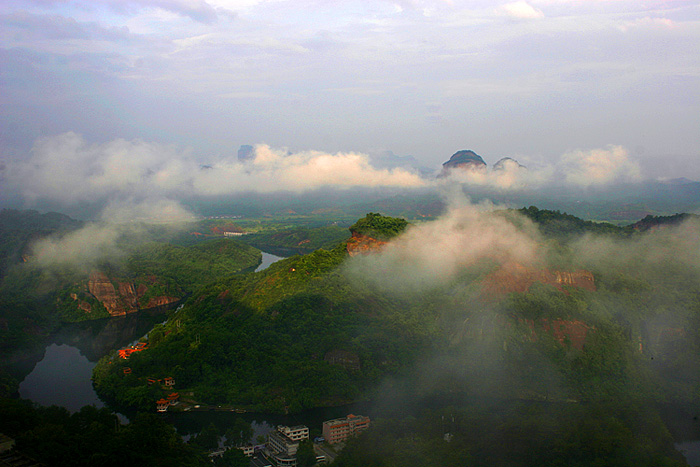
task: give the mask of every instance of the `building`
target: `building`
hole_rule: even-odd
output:
[[[280,466],[291,467],[296,466],[296,455],[300,442],[309,438],[309,428],[303,425],[290,427],[280,425],[268,435],[268,448],[276,465]]]
[[[242,446],[238,447],[247,457],[253,457],[255,451],[255,447],[251,444],[251,445]]]
[[[157,410],[159,412],[166,412],[169,405],[170,405],[170,401],[165,399],[161,399],[157,401],[156,400]]]
[[[327,442],[333,444],[344,441],[348,438],[356,435],[368,428],[370,424],[370,418],[365,416],[349,414],[347,417],[338,419],[330,420],[323,422],[323,436]]]
[[[289,427],[281,425],[277,427],[277,430],[285,435],[292,440],[297,441],[309,439],[309,428],[303,425]]]
[[[167,396],[167,400],[168,400],[170,405],[174,405],[173,406],[178,404],[179,394],[180,393],[175,392],[173,393],[172,393]]]

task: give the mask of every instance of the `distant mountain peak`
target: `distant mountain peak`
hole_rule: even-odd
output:
[[[495,163],[492,170],[505,170],[512,167],[515,167],[519,169],[526,169],[526,167],[522,165],[516,160],[510,157],[504,157]]]
[[[443,163],[443,168],[466,167],[479,167],[486,166],[486,164],[482,157],[477,154],[471,150],[460,150],[451,156],[451,157],[447,162]]]

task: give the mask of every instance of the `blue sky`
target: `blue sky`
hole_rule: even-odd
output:
[[[490,164],[508,155],[531,167],[555,167],[575,154],[625,153],[622,161],[634,177],[700,177],[700,1],[563,0],[493,1],[209,0],[30,0],[0,2],[0,158],[10,178],[23,170],[10,173],[8,168],[41,157],[39,147],[74,137],[92,149],[69,155],[54,152],[52,158],[89,157],[121,143],[157,147],[157,161],[176,159],[206,163],[234,163],[240,144],[259,144],[276,153],[302,153],[302,165],[314,159],[308,154],[379,154],[384,151],[415,156],[419,165],[436,168],[458,149],[474,149]]]

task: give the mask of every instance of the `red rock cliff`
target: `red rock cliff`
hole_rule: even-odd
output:
[[[88,281],[88,290],[96,299],[100,301],[111,316],[120,316],[140,310],[139,299],[147,292],[148,287],[143,284],[136,288],[133,283],[127,282],[118,282],[116,287],[107,275],[99,271],[92,272]],[[144,308],[151,308],[171,304],[179,300],[179,297],[165,296],[151,297]],[[80,308],[87,312],[91,312],[80,305]]]
[[[365,254],[380,250],[387,242],[383,241],[354,232],[353,232],[351,237],[347,242],[347,250],[350,256],[355,256],[361,254]]]
[[[482,288],[482,296],[489,298],[499,298],[511,292],[526,292],[536,282],[552,285],[560,290],[565,286],[569,286],[589,290],[596,290],[593,274],[586,270],[568,271],[552,271],[547,269],[535,270],[526,268],[518,264],[508,264],[485,278]]]

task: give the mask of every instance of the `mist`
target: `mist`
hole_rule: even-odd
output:
[[[393,413],[417,401],[437,398],[454,403],[478,403],[478,397],[575,403],[592,392],[607,397],[639,397],[638,391],[663,391],[668,397],[683,401],[694,400],[690,392],[698,367],[692,357],[684,366],[676,363],[679,346],[690,346],[686,351],[693,356],[692,338],[676,341],[671,336],[693,335],[697,320],[697,295],[700,282],[700,221],[694,216],[677,225],[660,226],[647,231],[612,235],[571,232],[560,238],[544,237],[535,224],[519,213],[489,204],[472,204],[468,199],[452,196],[447,199],[447,211],[436,220],[413,225],[376,252],[349,258],[345,266],[349,279],[363,288],[375,289],[405,301],[403,321],[429,323],[424,331],[436,341],[431,351],[422,353],[406,376],[388,378],[376,389],[375,410],[382,414]],[[589,270],[595,278],[596,292],[575,287],[533,283],[525,293],[509,294],[494,298],[484,294],[483,281],[496,271],[546,270],[570,271]],[[582,350],[558,340],[547,329],[557,319],[589,330]],[[618,369],[594,383],[586,379],[574,384],[570,377],[580,371],[576,365],[599,357]]]

